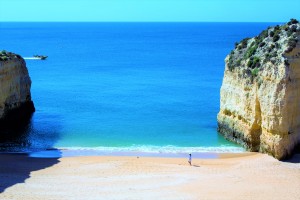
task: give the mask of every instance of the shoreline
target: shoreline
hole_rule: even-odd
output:
[[[206,151],[202,152],[152,152],[138,151],[131,150],[133,151],[126,150],[120,151],[122,150],[110,150],[112,151],[107,150],[85,149],[65,149],[67,148],[61,149],[52,148],[50,149],[42,150],[38,151],[18,152],[0,152],[0,156],[5,154],[12,155],[16,154],[17,155],[25,155],[29,157],[44,158],[59,158],[70,157],[93,156],[103,156],[126,157],[151,157],[156,158],[154,157],[161,158],[187,158],[190,153],[192,154],[193,159],[216,159],[226,157],[230,158],[231,157],[242,156],[246,156],[251,155],[256,153],[254,152],[241,151],[231,152],[227,151],[223,152]]]
[[[5,151],[0,151],[0,154],[27,154],[32,157],[44,157],[49,158],[83,156],[136,156],[159,157],[163,157],[180,158],[188,156],[191,152],[194,158],[218,158],[218,154],[228,153],[237,154],[248,153],[244,148],[239,146],[235,146],[199,147],[182,147],[169,145],[165,146],[160,146],[146,145],[138,146],[132,145],[134,146],[122,147],[59,147],[53,147],[45,149],[13,149]]]

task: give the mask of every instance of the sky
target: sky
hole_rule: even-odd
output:
[[[285,22],[292,18],[300,19],[300,0],[0,0],[0,21],[43,21],[81,22],[85,21],[92,22],[185,22]]]

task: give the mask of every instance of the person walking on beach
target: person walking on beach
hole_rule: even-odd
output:
[[[188,161],[191,167],[192,164],[192,156],[193,155],[189,154],[189,159]]]

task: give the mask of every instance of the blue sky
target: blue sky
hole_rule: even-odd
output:
[[[291,18],[300,18],[300,0],[0,0],[0,21],[106,21],[104,22],[113,21],[188,21],[211,22],[283,22],[287,21]]]

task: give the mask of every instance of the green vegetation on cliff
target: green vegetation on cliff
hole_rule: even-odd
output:
[[[0,61],[5,61],[10,60],[16,58],[21,58],[21,56],[17,54],[15,54],[11,52],[5,51],[7,50],[3,50],[1,51],[0,52]]]
[[[289,65],[284,60],[282,55],[291,52],[295,48],[300,36],[300,25],[299,21],[295,19],[292,19],[287,23],[279,26],[271,27],[261,32],[257,37],[253,38],[246,38],[239,42],[240,43],[235,43],[235,49],[231,51],[231,52],[227,59],[227,66],[230,71],[232,71],[236,68],[245,68],[246,72],[249,72],[244,74],[252,77],[251,78],[258,76],[261,69],[266,63],[270,62],[273,64],[278,64],[283,63]],[[252,73],[254,69],[255,69],[255,73]]]

